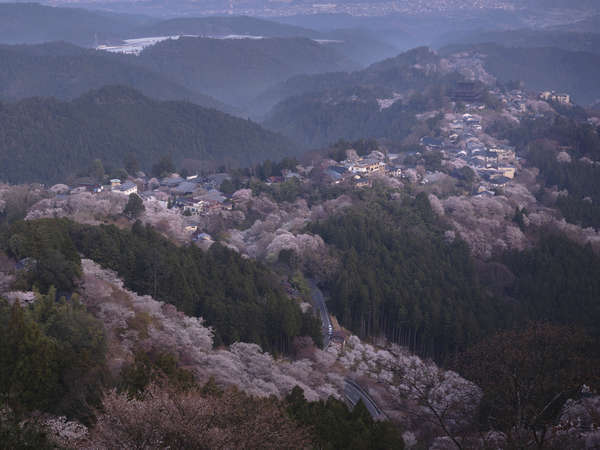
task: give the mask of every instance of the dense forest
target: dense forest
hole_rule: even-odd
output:
[[[534,248],[520,252],[508,252],[500,259],[516,277],[514,283],[508,289],[507,294],[519,302],[521,317],[532,320],[545,321],[562,325],[575,326],[585,329],[596,338],[600,337],[600,258],[589,246],[583,247],[561,235],[548,234],[543,236]]]
[[[100,403],[102,385],[108,378],[105,363],[106,350],[103,325],[91,316],[74,295],[68,302],[63,298],[56,302],[56,291],[52,288],[47,295],[40,296],[31,307],[23,308],[16,302],[11,308],[5,301],[0,299],[0,403],[9,406],[16,415],[35,410],[64,414],[89,422],[93,414],[93,408]]]
[[[380,193],[371,196],[361,205],[348,212],[310,226],[310,231],[321,235],[327,243],[334,246],[340,253],[343,270],[326,284],[330,297],[330,307],[342,323],[361,337],[383,335],[422,354],[439,357],[472,342],[486,331],[492,328],[500,315],[501,305],[486,296],[480,286],[468,247],[459,240],[448,242],[444,236],[445,229],[438,221],[425,196],[399,201],[388,199]]]
[[[163,76],[133,63],[135,57],[131,55],[120,55],[78,47],[64,42],[33,45],[0,46],[0,59],[4,62],[0,67],[0,100],[13,101],[30,97],[55,97],[59,99],[73,99],[92,89],[98,89],[107,85],[120,85],[129,86],[157,100],[187,100],[202,106],[229,112],[233,110],[214,99],[183,87]],[[44,67],[43,72],[37,69]]]
[[[435,122],[417,121],[416,114],[438,109],[448,104],[449,85],[434,83],[431,87],[404,99],[398,99],[388,108],[381,108],[379,101],[383,98],[391,98],[376,89],[361,87],[353,87],[306,94],[286,99],[273,108],[264,123],[266,127],[283,134],[301,145],[308,147],[322,147],[342,139],[355,140],[364,139],[385,139],[395,143],[399,143],[418,128],[421,135],[435,132]],[[388,90],[388,95],[393,96]]]
[[[600,257],[589,248],[583,247],[559,235],[542,233],[538,244],[533,249],[506,253],[491,263],[501,265],[497,275],[486,273],[484,285],[480,280],[485,266],[473,260],[466,244],[458,239],[449,240],[445,232],[446,228],[433,213],[426,197],[420,194],[415,199],[389,200],[381,193],[377,196],[366,196],[362,203],[345,213],[309,226],[310,231],[318,234],[339,253],[343,269],[325,284],[331,298],[330,307],[342,324],[362,337],[383,335],[424,355],[442,359],[454,351],[466,348],[495,330],[523,326],[530,319],[583,328],[596,337],[600,335],[598,325],[600,318]]]
[[[265,130],[253,122],[236,118],[214,110],[210,110],[185,102],[161,102],[147,98],[131,88],[121,87],[107,87],[89,93],[70,102],[63,102],[52,99],[31,98],[14,104],[0,104],[0,179],[15,183],[29,181],[52,183],[61,182],[87,168],[97,159],[118,167],[126,154],[130,154],[143,164],[141,169],[146,170],[163,157],[169,154],[177,165],[185,158],[229,164],[233,166],[249,165],[268,158],[277,159],[295,152],[295,147],[281,136]]]
[[[319,92],[286,99],[274,108],[264,123],[266,127],[280,132],[301,145],[308,147],[320,147],[344,138],[355,140],[362,137],[385,138],[400,140],[409,134],[412,126],[417,122],[413,113],[405,110],[400,103],[382,111],[375,96],[364,88],[349,88],[342,91]]]
[[[202,316],[215,330],[215,344],[229,344],[239,341],[259,343],[265,350],[287,353],[295,336],[311,335],[316,343],[320,343],[320,323],[311,315],[302,313],[297,303],[289,299],[278,286],[273,273],[260,264],[240,257],[237,253],[218,245],[205,252],[194,246],[178,247],[152,229],[136,223],[130,232],[111,226],[86,226],[63,220],[41,220],[30,222],[17,222],[8,229],[3,242],[6,253],[20,260],[29,261],[18,282],[24,290],[36,287],[44,292],[53,286],[66,295],[74,291],[81,272],[79,254],[117,272],[128,288],[138,293],[151,295],[157,299],[172,304],[190,316]]]

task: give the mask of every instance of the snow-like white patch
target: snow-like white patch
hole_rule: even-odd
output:
[[[172,39],[176,40],[186,35],[174,35],[170,36],[146,37],[123,40],[123,44],[111,45],[98,45],[95,50],[108,51],[106,52],[138,55],[146,48],[166,40]],[[199,37],[196,35],[187,35],[189,37]]]
[[[397,93],[394,93],[392,97],[390,98],[377,99],[378,104],[380,109],[380,111],[391,107],[393,104],[402,99],[402,95]]]

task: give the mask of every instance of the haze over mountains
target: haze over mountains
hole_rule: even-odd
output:
[[[35,96],[48,96],[63,99],[72,99],[92,89],[97,89],[107,85],[121,85],[134,86],[140,91],[157,99],[168,100],[187,100],[202,106],[228,111],[235,110],[218,101],[182,86],[164,76],[141,67],[127,57],[78,47],[71,44],[57,42],[48,44],[8,46],[0,44],[0,57],[4,63],[0,67],[0,99],[10,101]],[[44,68],[43,72],[38,70],[41,64]]]
[[[272,85],[299,73],[314,73],[349,70],[357,66],[332,49],[307,38],[235,39],[227,40],[183,37],[177,40],[169,40],[161,42],[143,51],[137,60],[140,65],[167,76],[187,88],[207,93],[227,103],[251,108],[250,100]]]

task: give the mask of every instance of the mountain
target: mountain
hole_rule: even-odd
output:
[[[329,47],[333,47],[340,54],[362,65],[367,65],[398,53],[396,47],[384,42],[382,38],[375,32],[357,27],[331,30],[322,32],[307,28],[283,24],[275,21],[245,16],[226,17],[176,18],[137,28],[131,33],[130,37],[151,36],[162,36],[185,35],[208,37],[244,36],[257,36],[273,38],[284,38],[301,37],[314,39]]]
[[[411,128],[416,122],[414,115],[402,110],[401,103],[392,108],[381,110],[376,95],[367,89],[358,87],[336,90],[316,92],[288,98],[274,107],[263,124],[268,128],[278,131],[301,145],[312,148],[322,147],[342,139],[355,140],[363,138],[381,138],[386,137],[401,140],[409,134]]]
[[[284,97],[267,115],[264,125],[289,137],[303,146],[312,147],[324,146],[340,139],[385,138],[397,143],[407,137],[417,123],[416,114],[440,108],[446,100],[446,93],[459,78],[458,74],[445,72],[440,66],[440,58],[428,49],[420,48],[372,65],[365,70],[348,73],[336,73],[297,77],[280,86],[277,93]]]
[[[482,44],[471,46],[451,46],[441,50],[442,55],[466,51],[473,52],[483,56],[485,70],[501,81],[519,80],[524,82],[527,89],[540,91],[545,90],[563,91],[569,93],[578,104],[592,104],[600,98],[600,86],[597,81],[600,77],[600,55],[586,52],[569,51],[552,47],[530,48],[505,47],[495,44]]]
[[[428,80],[423,77],[424,72],[428,75],[440,70],[438,66],[440,59],[436,54],[426,47],[420,47],[373,64],[362,70],[351,72],[328,73],[311,75],[302,75],[293,77],[265,92],[265,96],[273,95],[273,97],[282,96],[288,97],[306,92],[360,85],[376,86],[399,90],[409,87],[417,88],[427,86]]]
[[[97,40],[104,40],[120,36],[132,28],[147,23],[149,19],[141,17],[90,11],[76,8],[65,8],[45,6],[35,3],[0,3],[0,43],[10,44],[31,43],[39,43],[53,41],[66,41],[82,45],[91,46]]]
[[[255,101],[257,106],[267,111],[279,102],[291,97],[309,93],[360,86],[377,87],[381,96],[393,95],[394,91],[404,91],[408,89],[418,89],[426,87],[431,80],[430,75],[435,76],[439,68],[439,57],[425,47],[420,47],[373,64],[363,70],[351,72],[342,72],[295,76],[265,91]]]
[[[51,43],[36,45],[20,45],[14,46],[0,45],[0,99],[12,101],[34,96],[53,97],[66,100],[75,98],[92,89],[97,89],[107,85],[123,85],[133,87],[145,94],[161,100],[187,100],[202,106],[229,112],[233,110],[216,100],[185,88],[160,75],[131,63],[134,57],[86,49],[65,43]]]
[[[144,50],[136,60],[141,66],[164,75],[189,89],[205,93],[234,106],[252,108],[251,100],[263,90],[294,75],[305,73],[316,73],[351,69],[357,66],[330,48],[306,38],[240,39],[215,39],[183,37],[176,40],[166,40]]]
[[[166,20],[136,28],[132,33],[136,36],[152,36],[187,35],[210,36],[245,35],[269,37],[316,37],[319,33],[310,29],[283,24],[268,20],[245,16],[218,16],[216,17],[178,18]]]
[[[0,104],[0,179],[14,183],[33,181],[49,183],[60,182],[86,168],[97,158],[114,167],[122,167],[125,155],[133,154],[145,170],[162,157],[169,154],[177,164],[185,158],[237,165],[247,165],[268,159],[278,159],[294,153],[295,147],[281,136],[265,130],[253,122],[236,118],[214,110],[209,110],[187,102],[174,101],[162,102],[153,100],[130,88],[112,86],[93,91],[67,103],[56,99],[32,98],[12,104]]]

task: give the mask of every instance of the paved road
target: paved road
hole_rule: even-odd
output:
[[[387,418],[385,414],[379,408],[371,397],[363,388],[350,378],[345,378],[344,395],[352,406],[356,405],[360,399],[375,420],[382,420]],[[332,325],[325,301],[322,291],[318,287],[316,281],[312,279],[307,279],[311,292],[311,298],[314,306],[317,310],[321,319],[322,325],[323,345],[325,349],[328,347],[331,336]]]
[[[328,347],[331,336],[332,325],[326,305],[324,297],[315,280],[311,279],[307,279],[307,281],[311,291],[311,298],[314,306],[317,310],[322,323],[323,348],[325,349]]]
[[[361,400],[371,415],[375,420],[385,420],[387,417],[383,411],[379,409],[375,402],[364,389],[350,378],[345,378],[344,394],[347,399],[353,406],[357,404],[359,400]]]

